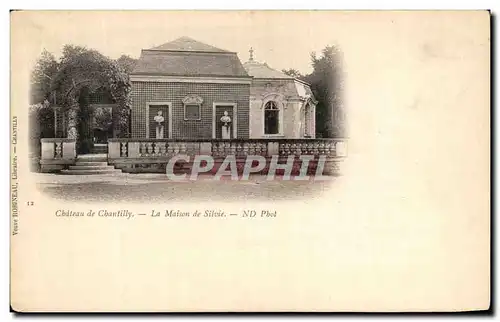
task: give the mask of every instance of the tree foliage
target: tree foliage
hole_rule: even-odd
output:
[[[337,46],[327,46],[322,51],[319,57],[315,53],[311,53],[311,59],[313,72],[305,77],[306,81],[311,84],[312,91],[318,101],[316,109],[317,127],[317,133],[323,137],[345,137],[345,114],[342,97],[343,89],[342,60],[343,60],[342,53]]]
[[[117,64],[122,70],[124,72],[128,75],[132,72],[138,60],[127,55],[121,55],[116,61]]]
[[[133,65],[133,59],[127,56],[123,56],[116,60],[111,59],[92,49],[73,45],[65,45],[60,60],[56,61],[53,55],[44,50],[32,72],[32,93],[31,98],[33,103],[40,103],[46,100],[53,105],[61,106],[67,111],[68,121],[68,138],[76,138],[79,146],[79,152],[83,153],[88,152],[92,144],[92,111],[89,99],[90,95],[96,91],[104,89],[110,93],[117,106],[113,111],[113,122],[115,126],[115,134],[120,137],[128,136],[128,110],[131,104],[130,97],[130,91],[131,87],[128,74]]]
[[[44,49],[41,54],[32,71],[31,76],[31,87],[30,104],[42,104],[45,100],[50,98],[51,86],[51,82],[54,76],[57,72],[59,68],[59,64],[56,60],[53,54]]]
[[[297,69],[286,69],[282,70],[285,74],[302,80],[310,84],[313,93],[318,103],[316,107],[316,137],[345,137],[345,112],[342,99],[343,87],[342,62],[343,58],[342,53],[337,46],[327,46],[321,52],[319,57],[315,52],[311,53],[311,60],[313,71],[307,75],[302,75]]]
[[[48,101],[44,100],[42,103],[32,104],[29,107],[28,119],[30,131],[29,132],[29,151],[30,167],[32,171],[37,171],[40,165],[39,163],[41,150],[40,141],[41,138],[49,138],[54,136],[54,114]]]
[[[93,127],[103,131],[109,131],[112,127],[113,124],[112,115],[111,111],[105,108],[99,107],[94,110],[94,122]]]
[[[60,96],[61,103],[65,105],[70,105],[83,88],[87,88],[89,93],[91,93],[103,87],[110,91],[114,99],[118,99],[120,96],[127,95],[130,89],[130,85],[128,75],[111,59],[94,50],[78,46],[66,45],[63,50],[60,67],[52,82],[52,89],[57,90]]]
[[[304,77],[298,70],[291,68],[289,69],[283,69],[282,72],[287,75],[298,79],[303,79]]]

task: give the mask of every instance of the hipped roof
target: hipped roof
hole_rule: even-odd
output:
[[[182,37],[171,42],[149,49],[142,50],[141,55],[131,75],[161,75],[184,76],[209,76],[232,77],[249,77],[235,52],[231,52],[208,45],[187,37]]]
[[[218,48],[184,36],[184,37],[179,38],[170,42],[154,47],[148,50],[171,51],[193,51],[202,52],[225,53],[230,53],[229,51]]]

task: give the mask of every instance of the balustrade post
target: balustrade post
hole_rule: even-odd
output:
[[[279,155],[279,142],[271,142],[271,141],[267,143],[267,155],[268,157],[272,157],[274,155]]]
[[[129,141],[128,144],[128,157],[131,158],[138,158],[140,155],[140,143],[138,142],[133,142]]]
[[[74,141],[71,142],[63,142],[62,145],[62,158],[66,160],[76,159],[76,142]]]
[[[108,141],[108,157],[112,159],[116,158],[120,158],[121,154],[120,153],[120,142],[116,141]]]
[[[43,138],[40,140],[41,146],[41,156],[40,160],[41,172],[57,172],[74,163],[76,156],[76,144],[75,140],[68,139],[64,138]]]
[[[41,141],[41,159],[44,160],[50,160],[54,159],[55,149],[55,143],[52,141],[46,142],[45,143],[43,139]]]
[[[347,150],[346,143],[343,141],[339,141],[335,143],[335,155],[339,157],[343,157],[347,156]]]
[[[200,142],[200,154],[203,155],[212,155],[212,143],[210,142]]]

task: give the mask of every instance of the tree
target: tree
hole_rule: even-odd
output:
[[[138,60],[127,55],[121,55],[116,61],[117,65],[128,75],[132,72]]]
[[[37,171],[40,165],[39,161],[40,161],[41,148],[40,139],[43,138],[54,137],[54,113],[48,101],[46,100],[41,103],[31,104],[29,107],[28,117],[29,127],[29,151],[30,167],[32,171]]]
[[[58,70],[59,64],[51,53],[44,49],[32,70],[31,75],[30,98],[29,96],[30,103],[28,115],[30,131],[29,134],[29,152],[30,166],[33,171],[39,169],[39,162],[41,150],[40,139],[54,136],[54,113],[49,100],[52,100],[51,82]]]
[[[92,147],[92,112],[89,101],[90,94],[101,88],[109,90],[118,106],[113,112],[113,120],[119,136],[126,136],[128,127],[128,110],[130,106],[130,84],[128,75],[118,65],[115,61],[101,54],[95,50],[85,48],[80,46],[68,45],[64,46],[59,68],[57,72],[52,79],[51,89],[57,93],[58,102],[68,109],[68,138],[77,139],[77,153],[88,153]]]
[[[111,130],[113,125],[112,114],[108,109],[104,108],[100,107],[102,108],[96,108],[94,111],[94,121],[93,128],[96,128],[105,132],[109,131]]]
[[[59,64],[56,60],[53,54],[44,49],[41,54],[34,67],[31,74],[31,79],[30,104],[39,104],[43,103],[46,99],[50,99],[51,91],[51,82],[54,76],[58,72]]]
[[[318,137],[345,137],[345,111],[342,96],[343,92],[342,53],[336,46],[328,46],[322,50],[322,55],[318,58],[315,53],[311,53],[313,72],[305,77],[305,81],[311,84],[311,88],[315,97],[318,101],[316,108],[316,131]]]
[[[304,78],[304,77],[298,70],[291,68],[289,69],[283,69],[282,72],[287,75],[295,78],[300,79]]]
[[[306,82],[310,84],[314,97],[318,102],[316,106],[316,137],[345,137],[345,110],[343,104],[343,85],[342,62],[343,58],[342,53],[337,46],[327,46],[321,52],[321,56],[318,57],[315,52],[311,53],[311,60],[313,72],[307,75],[302,75],[297,69],[283,69],[282,72],[288,75]]]

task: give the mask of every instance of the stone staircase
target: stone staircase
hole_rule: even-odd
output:
[[[77,156],[75,165],[69,166],[69,169],[61,170],[61,174],[72,175],[91,175],[114,174],[119,174],[123,172],[119,169],[116,169],[112,166],[108,165],[107,160],[107,154],[86,154],[84,155],[79,155]]]
[[[101,144],[97,143],[93,145],[91,153],[94,154],[107,154],[108,152],[108,145],[106,144]]]

